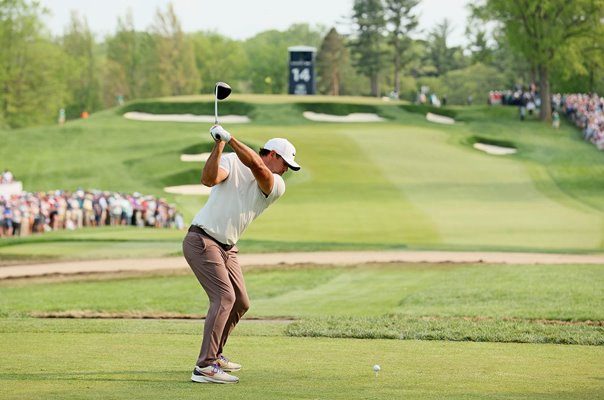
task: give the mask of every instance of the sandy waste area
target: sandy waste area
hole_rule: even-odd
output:
[[[373,113],[352,113],[345,116],[332,115],[328,114],[324,114],[307,111],[303,112],[304,118],[314,121],[319,122],[377,122],[384,121],[384,119]]]
[[[506,155],[513,154],[517,153],[517,150],[513,148],[504,147],[493,145],[486,144],[482,143],[474,143],[473,146],[475,149],[483,151],[489,154],[496,155]]]
[[[449,117],[443,116],[436,114],[431,113],[427,113],[426,115],[426,119],[431,122],[435,123],[444,124],[448,124],[450,125],[455,123],[455,120]]]

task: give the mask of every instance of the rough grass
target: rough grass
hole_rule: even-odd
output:
[[[366,318],[340,317],[307,319],[287,325],[286,334],[299,337],[320,337],[343,338],[377,339],[420,340],[433,340],[487,342],[544,343],[604,346],[604,328],[602,320],[592,324],[586,323],[564,323],[560,321],[508,319],[460,318],[408,318],[397,315],[389,315],[380,317]]]

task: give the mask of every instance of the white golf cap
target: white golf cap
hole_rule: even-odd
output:
[[[281,138],[273,138],[266,142],[263,148],[270,151],[275,151],[278,155],[282,157],[288,165],[291,170],[298,171],[301,167],[294,160],[296,154],[296,150],[294,146],[288,140]]]

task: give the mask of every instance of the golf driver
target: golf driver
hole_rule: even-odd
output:
[[[218,100],[223,100],[227,98],[230,94],[232,90],[230,86],[226,83],[222,82],[217,82],[215,85],[215,125],[218,125],[218,111],[217,106]]]

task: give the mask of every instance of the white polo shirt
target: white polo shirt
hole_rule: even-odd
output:
[[[250,223],[256,218],[270,205],[285,193],[285,184],[283,178],[277,174],[273,174],[274,180],[272,191],[268,196],[264,195],[250,169],[241,162],[235,153],[222,154],[219,166],[228,172],[228,177],[221,183],[212,187],[208,201],[193,219],[192,224],[200,227],[216,240],[224,244],[231,245],[236,244],[241,235]]]

